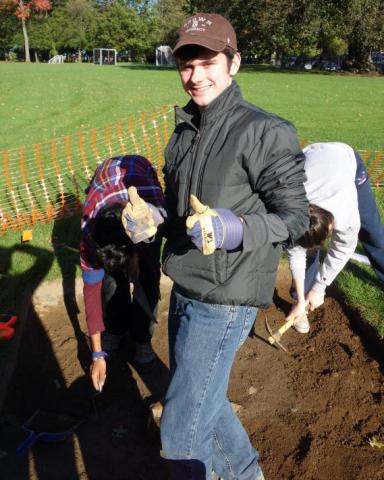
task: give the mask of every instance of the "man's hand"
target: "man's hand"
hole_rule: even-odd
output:
[[[90,368],[91,377],[94,388],[99,392],[101,392],[105,382],[106,378],[106,363],[105,359],[102,357],[92,361]]]
[[[230,209],[213,209],[203,204],[193,195],[191,195],[190,203],[195,213],[187,218],[186,223],[187,229],[187,233],[191,238],[192,242],[202,251],[204,255],[210,255],[217,249],[222,248],[228,250],[232,250],[238,247],[242,243],[243,237],[243,225],[240,219]]]
[[[126,232],[129,237],[135,244],[148,239],[152,237],[156,234],[158,225],[163,224],[164,219],[158,208],[151,204],[144,201],[139,195],[136,188],[132,186],[128,188],[128,195],[129,199],[127,204],[122,213],[122,222]]]
[[[310,311],[313,311],[324,303],[325,292],[318,292],[312,289],[313,290],[310,290],[306,296],[306,302]]]

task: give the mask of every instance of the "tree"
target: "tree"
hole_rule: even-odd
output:
[[[151,15],[148,12],[140,14],[133,8],[127,5],[121,0],[115,0],[104,7],[99,13],[97,17],[95,39],[95,47],[114,48],[121,51],[129,51],[131,57],[140,60],[150,51],[153,39]]]
[[[384,0],[351,0],[347,5],[347,12],[346,23],[349,30],[348,38],[349,48],[349,55],[352,67],[362,70],[368,70],[374,68],[371,59],[371,53],[373,49],[378,48],[383,44],[384,38]]]
[[[33,14],[42,14],[51,10],[51,5],[49,0],[0,0],[0,5],[10,11],[17,19],[21,21],[24,40],[25,58],[25,62],[30,62],[29,40],[27,28],[27,21],[31,16]]]
[[[304,54],[310,56],[323,51],[339,55],[349,49],[349,55],[354,66],[359,69],[367,68],[369,64],[370,52],[384,44],[384,0],[231,0],[185,0],[190,15],[199,11],[208,11],[222,14],[229,19],[239,34],[238,39],[239,48],[244,56],[250,55],[267,56],[274,52],[277,57],[284,55],[297,55]]]
[[[294,0],[234,0],[230,2],[223,0],[187,0],[187,8],[191,14],[202,11],[222,14],[230,20],[235,29],[238,33],[238,47],[244,57],[256,58],[269,57],[272,53],[279,57],[291,51],[290,31],[288,20],[289,16],[293,9]]]
[[[78,62],[82,62],[82,51],[90,47],[92,44],[95,27],[95,11],[88,0],[68,0],[63,6],[55,9],[50,20],[52,36],[52,49],[66,48],[77,51]]]
[[[347,42],[343,39],[336,36],[335,36],[331,38],[330,38],[328,43],[327,45],[327,49],[331,56],[339,58],[344,55],[348,52],[348,46]]]
[[[156,36],[156,43],[164,45],[173,45],[176,39],[176,32],[185,18],[188,14],[186,8],[187,0],[159,0],[153,7],[153,13],[155,17],[158,32]]]
[[[0,10],[0,58],[4,60],[4,55],[9,49],[15,45],[15,34],[19,31],[19,27],[17,19],[13,16],[9,15],[7,12]]]
[[[50,55],[51,56],[57,54],[55,46],[55,42],[53,37],[51,17],[47,19],[34,18],[30,19],[29,28],[29,33],[30,49],[33,50],[35,58],[35,62],[39,62],[39,54],[44,55],[44,59],[48,59]]]

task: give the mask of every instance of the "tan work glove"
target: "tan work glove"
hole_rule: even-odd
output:
[[[196,213],[187,217],[186,221],[186,225],[188,230],[192,230],[196,222],[200,223],[202,238],[202,250],[204,255],[209,255],[213,253],[216,249],[215,234],[212,221],[212,217],[218,216],[217,212],[213,209],[208,206],[201,203],[198,198],[191,194],[190,199],[190,205]]]
[[[127,234],[132,241],[135,244],[148,239],[152,237],[156,234],[158,225],[164,222],[164,220],[159,210],[151,204],[144,201],[138,194],[136,187],[132,186],[128,188],[128,202],[122,213],[122,223]]]

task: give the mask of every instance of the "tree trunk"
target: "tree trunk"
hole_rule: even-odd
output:
[[[81,63],[82,61],[82,55],[80,47],[78,50],[78,62]]]
[[[30,62],[29,40],[26,24],[26,19],[22,18],[22,27],[24,39],[25,51],[25,60],[26,62]],[[24,1],[20,0],[20,7],[23,8],[23,2]]]
[[[34,50],[34,55],[36,64],[37,63],[39,63],[39,61],[38,54],[36,50]]]

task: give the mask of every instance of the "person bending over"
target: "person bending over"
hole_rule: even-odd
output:
[[[288,317],[295,316],[294,326],[299,333],[308,333],[310,328],[306,310],[312,311],[323,304],[326,289],[334,280],[346,264],[354,252],[359,238],[380,282],[384,285],[384,228],[369,181],[366,168],[359,154],[346,144],[338,142],[323,142],[309,145],[303,150],[305,157],[305,170],[307,178],[304,184],[310,205],[310,228],[298,242],[294,248],[288,249],[289,263],[292,274],[294,287],[293,295],[297,300]],[[319,254],[322,243],[329,235],[330,239],[324,260],[320,263]]]
[[[140,196],[147,201],[148,211],[153,214],[151,225],[158,225],[164,221],[160,212],[163,205],[163,193],[155,172],[148,160],[138,155],[125,155],[106,160],[98,167],[86,191],[86,197],[83,207],[81,223],[81,238],[80,257],[84,286],[83,292],[87,325],[91,340],[92,354],[91,377],[95,388],[100,391],[106,379],[106,358],[110,350],[116,349],[123,334],[128,331],[136,347],[134,359],[138,366],[148,366],[154,361],[154,354],[151,347],[151,338],[159,295],[160,265],[160,238],[158,234],[149,242],[144,242],[148,228],[142,223],[138,225],[134,232],[128,232],[127,226],[131,220],[125,208],[131,199],[127,189],[135,187]]]

